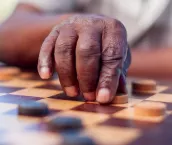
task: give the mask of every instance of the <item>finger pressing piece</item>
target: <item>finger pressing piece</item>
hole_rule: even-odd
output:
[[[77,76],[79,83],[80,88],[83,93],[85,99],[89,101],[94,101],[96,98],[96,90],[99,76],[100,66],[101,45],[101,33],[98,31],[94,30],[91,28],[89,29],[87,29],[87,31],[80,32],[76,50],[76,62]]]
[[[121,72],[121,71],[122,70],[118,69],[117,68],[115,72],[115,68],[114,71],[110,71],[108,68],[104,67],[105,68],[102,68],[99,80],[99,83],[97,91],[97,99],[96,97],[97,102],[102,103],[100,104],[105,104],[110,103],[113,99],[116,93],[117,87],[118,87],[119,79]]]
[[[58,30],[53,29],[51,32],[44,41],[41,47],[38,60],[38,68],[37,66],[39,74],[42,79],[47,79],[51,77],[53,73],[53,69],[54,65],[53,65],[54,63],[53,52],[55,45],[56,40],[59,34]]]
[[[122,24],[119,22],[114,21],[114,22],[107,24],[102,37],[102,67],[100,73],[99,81],[97,91],[97,96],[96,100],[100,103],[107,104],[105,103],[110,103],[114,98],[116,94],[119,83],[119,79],[121,75],[124,61],[124,57],[126,56],[127,50],[126,52],[127,46],[126,31]]]

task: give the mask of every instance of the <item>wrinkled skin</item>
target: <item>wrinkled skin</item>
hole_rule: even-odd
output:
[[[117,20],[108,17],[97,15],[74,15],[67,20],[53,28],[52,30],[43,43],[40,51],[38,65],[38,71],[42,79],[46,79],[50,78],[55,70],[57,71],[62,86],[67,95],[72,97],[78,95],[80,90],[83,94],[84,98],[89,101],[97,101],[104,104],[109,103],[113,100],[117,91],[122,93],[126,93],[126,73],[131,61],[131,57],[127,42],[127,36],[125,28],[122,23]]]

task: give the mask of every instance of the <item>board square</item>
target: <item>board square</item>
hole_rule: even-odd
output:
[[[166,124],[161,124],[157,126],[153,129],[144,131],[141,136],[134,140],[129,144],[127,145],[171,145],[172,140],[171,136],[172,134],[172,130],[170,125]]]
[[[20,120],[18,116],[14,116],[16,117],[12,116],[3,114],[0,116],[1,123],[0,125],[0,129],[4,129],[8,131],[7,133],[11,132],[12,131],[16,131],[24,129],[22,128],[24,127],[31,124],[31,123],[36,122],[27,118],[26,120],[25,118],[25,121]]]
[[[168,89],[168,86],[161,85],[157,85],[156,89],[157,91],[156,92],[158,93],[163,92],[163,91]]]
[[[115,126],[96,126],[92,127],[92,126],[84,130],[82,134],[85,134],[89,136],[94,139],[97,144],[100,145],[128,145],[135,140],[141,136],[142,136],[142,132],[140,130],[132,128],[119,127]],[[139,145],[141,145],[140,143]]]
[[[25,88],[17,87],[6,87],[0,86],[0,93],[10,93],[20,90]]]
[[[136,98],[141,99],[143,100],[148,98],[152,96],[153,95],[155,94],[132,94],[129,96],[132,96],[132,98],[135,98],[138,99]]]
[[[25,103],[29,101],[36,101],[41,99],[43,98],[29,96],[25,97],[25,96],[18,95],[6,94],[7,95],[0,96],[0,102],[3,103],[7,103],[16,104]]]
[[[172,94],[168,94],[158,93],[160,94],[156,94],[146,99],[146,100],[153,101],[164,102],[166,102],[169,103],[167,102],[171,103],[172,101]]]
[[[32,145],[30,144],[39,145],[52,145],[59,144],[60,142],[61,137],[60,135],[56,133],[56,134],[48,132],[43,132],[23,130],[18,130],[14,132],[12,132],[12,131],[7,134],[5,135],[7,136],[4,136],[3,140],[6,141],[4,144],[8,144],[21,145]]]
[[[8,81],[13,79],[13,76],[7,75],[1,75],[0,73],[0,82],[3,82]]]
[[[0,96],[2,96],[6,94],[7,93],[0,93]]]
[[[1,83],[0,82],[0,86],[13,87],[22,87],[26,88],[39,86],[44,84],[44,81],[40,81],[26,80],[14,79],[9,81]]]
[[[161,93],[166,94],[172,94],[172,88],[171,87],[167,89],[161,92]]]
[[[85,102],[71,101],[67,100],[55,99],[50,98],[47,98],[40,100],[40,102],[44,102],[44,103],[48,104],[49,108],[56,110],[68,110],[78,106],[84,103]]]
[[[71,97],[67,96],[64,92],[60,91],[62,92],[58,94],[50,97],[48,98],[57,99],[68,100],[72,101],[76,101],[85,102],[84,97],[81,95],[80,95],[76,97]]]
[[[154,127],[159,125],[159,123],[146,121],[136,120],[128,119],[118,118],[112,117],[110,118],[104,122],[103,122],[97,125],[103,126],[101,125],[110,126],[114,126],[123,127],[130,128],[145,129],[152,129]]]
[[[107,106],[101,105],[94,103],[85,103],[81,105],[71,109],[77,111],[90,112],[99,113],[108,114],[112,114],[116,112],[120,111],[124,109],[124,107],[116,106]]]
[[[54,90],[43,89],[35,88],[28,88],[26,89],[20,90],[12,93],[10,94],[16,95],[31,96],[43,98],[47,98],[51,96],[53,96],[60,93],[62,91]]]
[[[60,85],[56,84],[54,84],[47,82],[47,83],[38,87],[35,88],[40,88],[54,90],[62,90],[62,87]]]
[[[22,79],[23,80],[35,80],[36,82],[36,80],[40,81],[41,80],[40,76],[36,73],[30,72],[22,72],[24,73],[20,74],[18,78]]]
[[[0,103],[0,114],[1,114],[10,110],[17,108],[17,105],[16,104],[12,104],[8,103],[9,104],[5,103]]]

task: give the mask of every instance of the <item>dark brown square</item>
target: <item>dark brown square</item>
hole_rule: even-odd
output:
[[[172,145],[172,121],[171,124],[169,124],[163,123],[154,128],[153,129],[144,131],[140,137],[128,144],[126,145]]]
[[[0,102],[5,103],[17,104],[24,103],[30,101],[35,101],[43,99],[42,98],[30,96],[24,96],[16,95],[8,94],[6,95],[0,96]]]
[[[80,95],[76,97],[70,97],[65,94],[65,93],[61,93],[50,97],[47,98],[58,99],[66,100],[75,101],[79,101],[84,102],[85,101],[82,95]]]
[[[25,88],[15,87],[8,87],[0,86],[0,93],[10,93],[20,90]]]
[[[165,90],[160,93],[167,94],[172,94],[172,88],[169,88]]]
[[[135,94],[137,93],[133,94],[132,92],[132,96],[133,98],[146,99],[152,96],[153,95],[155,94],[140,94],[142,93],[138,94],[140,93]]]
[[[99,113],[108,114],[112,114],[116,112],[120,111],[124,109],[124,107],[112,106],[108,106],[96,104],[90,103],[85,103],[81,105],[71,109],[77,111],[90,112]]]
[[[40,88],[43,89],[41,88],[45,89],[56,90],[62,90],[61,86],[59,85],[52,84],[50,83],[46,83],[46,84],[36,87],[36,88]]]
[[[158,123],[154,123],[146,121],[141,121],[128,119],[124,119],[116,118],[113,117],[103,122],[98,124],[98,125],[113,126],[132,128],[146,129],[150,129],[158,125]]]
[[[172,111],[172,103],[166,103],[165,101],[166,106],[167,104],[167,109],[168,111]],[[163,103],[164,103],[164,102],[163,101]]]

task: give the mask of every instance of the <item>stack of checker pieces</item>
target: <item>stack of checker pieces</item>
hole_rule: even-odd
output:
[[[157,85],[156,94],[133,94],[131,90],[132,84],[129,79],[128,87],[129,93],[128,103],[122,104],[113,104],[106,106],[99,105],[98,103],[92,102],[85,102],[81,95],[75,98],[71,98],[65,95],[62,91],[57,76],[52,80],[44,81],[40,79],[37,73],[19,70],[18,68],[2,66],[0,69],[0,75],[3,74],[2,79],[0,76],[0,130],[1,138],[0,143],[5,144],[28,145],[26,144],[49,145],[56,145],[74,143],[83,144],[83,139],[87,144],[108,145],[131,145],[154,144],[158,145],[162,144],[171,145],[172,141],[171,137],[172,133],[172,85],[171,87],[163,85]],[[155,115],[143,115],[141,110],[141,114],[135,114],[135,107],[144,102],[164,103],[167,108],[165,114]],[[39,102],[48,104],[49,111],[46,113],[39,116],[31,115],[19,115],[18,107],[24,104],[28,104],[31,102]],[[74,129],[59,129],[56,123],[64,119],[65,118],[69,119],[75,118],[78,122]],[[54,127],[51,121],[55,121],[55,125]]]

